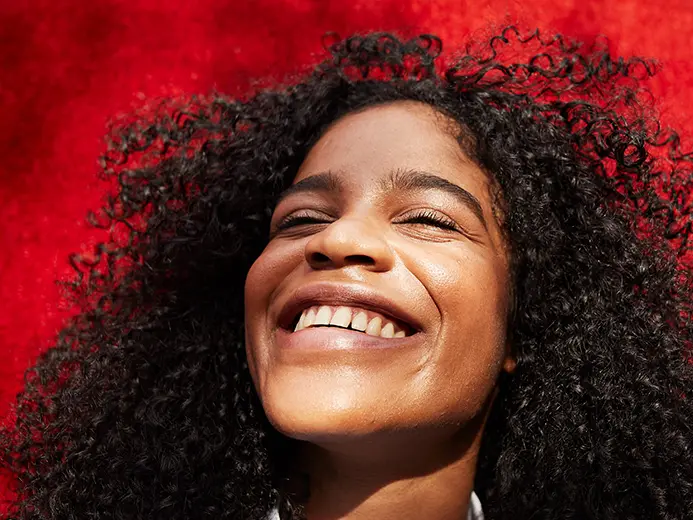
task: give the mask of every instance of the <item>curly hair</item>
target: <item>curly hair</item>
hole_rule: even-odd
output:
[[[439,38],[427,34],[410,40],[379,32],[325,43],[329,56],[306,76],[233,100],[219,93],[164,103],[113,124],[102,160],[102,173],[117,189],[88,221],[110,233],[91,255],[71,255],[76,277],[64,285],[79,311],[28,374],[16,405],[17,420],[0,433],[1,462],[16,482],[6,519],[204,518],[261,519],[278,503],[282,518],[302,518],[301,496],[286,489],[287,457],[293,444],[269,425],[255,392],[244,355],[243,290],[247,270],[267,244],[270,217],[279,193],[288,186],[313,143],[341,116],[366,107],[405,99],[427,103],[464,127],[463,150],[497,183],[503,208],[502,225],[510,249],[515,307],[508,324],[518,368],[498,381],[500,390],[485,431],[474,485],[489,519],[693,519],[693,366],[690,362],[692,293],[690,251],[693,154],[684,152],[678,134],[661,126],[642,85],[657,69],[651,60],[612,58],[603,41],[588,45],[508,28],[482,44],[469,45],[460,56],[445,58]]]

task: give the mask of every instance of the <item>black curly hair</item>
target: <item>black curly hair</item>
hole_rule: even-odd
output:
[[[692,519],[693,510],[693,366],[690,361],[692,289],[690,251],[693,154],[683,152],[679,135],[661,127],[642,84],[657,69],[651,60],[612,58],[604,41],[585,46],[559,36],[548,38],[509,27],[483,44],[470,45],[459,57],[444,58],[440,39],[428,35],[406,40],[383,32],[325,42],[330,56],[305,77],[236,100],[217,94],[161,104],[113,125],[102,161],[103,173],[117,188],[101,210],[88,216],[91,224],[111,233],[91,254],[70,256],[77,277],[65,286],[80,311],[27,375],[25,389],[18,395],[16,422],[0,433],[3,467],[14,476],[15,488],[5,519],[205,518],[262,519],[278,503],[282,518],[301,518],[303,498],[285,485],[292,442],[270,427],[254,390],[244,353],[243,290],[247,272],[268,241],[269,222],[278,194],[290,184],[308,150],[334,120],[361,108],[405,99],[427,103],[465,128],[461,147],[499,185],[503,229],[510,247],[515,305],[508,325],[517,362],[516,372],[499,380],[500,391],[485,431],[475,482],[487,519]]]

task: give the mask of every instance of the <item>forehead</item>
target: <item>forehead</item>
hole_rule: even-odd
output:
[[[396,198],[399,193],[390,182],[394,173],[425,172],[457,186],[477,200],[479,208],[493,248],[496,252],[508,253],[498,217],[500,212],[493,202],[493,179],[464,153],[458,139],[462,131],[458,123],[430,106],[419,102],[405,101],[371,107],[348,115],[335,122],[310,150],[292,184],[327,173],[337,174],[339,187],[346,204],[388,204],[392,199],[386,194],[391,191]],[[385,185],[389,190],[383,191]]]
[[[333,124],[311,149],[298,172],[294,183],[311,175],[328,171],[338,172],[346,185],[359,186],[389,174],[393,171],[410,170],[428,171],[474,192],[478,197],[485,197],[489,186],[489,179],[463,152],[458,141],[460,127],[456,122],[426,104],[410,101],[402,101],[367,108],[358,112],[349,114]]]

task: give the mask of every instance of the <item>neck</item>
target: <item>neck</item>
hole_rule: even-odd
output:
[[[473,485],[481,431],[475,428],[465,429],[453,433],[448,431],[382,434],[367,440],[343,442],[322,442],[318,445],[304,443],[299,454],[309,478],[310,495],[306,509],[308,520],[412,519],[427,518],[439,520],[464,520],[466,516]]]

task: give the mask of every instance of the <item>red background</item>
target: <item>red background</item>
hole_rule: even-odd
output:
[[[689,98],[693,93],[692,57],[693,0],[662,1],[640,0],[411,1],[245,0],[0,0],[0,417],[6,414],[26,367],[49,342],[65,318],[54,281],[69,274],[67,254],[95,241],[97,237],[84,223],[85,211],[98,205],[105,188],[95,177],[106,121],[144,98],[209,91],[213,87],[226,92],[248,89],[253,77],[281,76],[315,60],[321,48],[320,36],[330,29],[345,34],[370,29],[434,32],[443,37],[447,50],[491,24],[515,22],[588,40],[599,34],[608,35],[617,53],[646,55],[659,59],[664,69],[649,85],[658,98],[665,120],[691,135]]]

